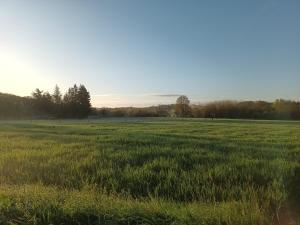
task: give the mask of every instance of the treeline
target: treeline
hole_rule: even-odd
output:
[[[300,120],[300,102],[295,101],[283,100],[281,99],[274,102],[256,101],[220,101],[210,102],[205,104],[191,105],[187,97],[182,95],[176,102],[176,104],[155,106],[142,108],[129,107],[119,108],[106,108],[94,109],[91,115],[95,118],[110,117],[180,117],[203,118],[220,118],[243,119],[267,119],[290,120]]]
[[[84,85],[73,85],[63,96],[58,86],[56,86],[53,93],[45,92],[39,89],[35,90],[30,97],[23,97],[7,94],[0,94],[0,119],[15,119],[38,118],[44,119],[51,118],[84,118],[88,116],[92,118],[115,117],[183,117],[206,118],[221,118],[244,119],[273,119],[296,120],[300,120],[300,102],[280,99],[274,102],[258,101],[218,101],[195,105],[190,103],[189,99],[185,96],[180,96],[174,104],[139,108],[134,107],[114,108],[91,108],[90,95]]]
[[[214,118],[222,118],[255,119],[275,119],[296,120],[300,120],[300,102],[293,101],[280,99],[272,103],[263,101],[244,101],[240,102],[232,101],[222,101],[212,102],[202,105],[197,105],[191,106],[192,112],[191,116],[195,117]]]
[[[21,97],[9,94],[0,93],[0,119],[15,119],[28,118],[32,117],[33,113],[33,102],[31,98],[27,97]]]
[[[112,117],[169,117],[171,112],[174,107],[173,105],[158,105],[160,106],[142,107],[144,108],[131,107],[111,108],[93,108],[91,115],[93,118]]]
[[[15,119],[38,118],[42,118],[46,119],[51,118],[85,118],[90,114],[91,110],[90,95],[84,85],[77,86],[76,83],[73,87],[69,88],[67,92],[63,96],[58,86],[55,87],[53,94],[41,90],[37,88],[30,97],[21,97],[13,95],[0,93],[0,119]]]

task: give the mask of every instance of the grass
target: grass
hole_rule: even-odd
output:
[[[299,208],[300,164],[300,122],[227,120],[173,119],[140,119],[107,119],[91,121],[0,121],[0,224],[102,224],[137,224],[189,225],[193,224],[216,225],[272,224],[276,222],[276,217],[282,208],[288,209],[295,218]]]

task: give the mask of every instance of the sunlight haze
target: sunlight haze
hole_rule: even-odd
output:
[[[113,0],[91,1],[5,1],[0,1],[0,92],[29,96],[34,89],[38,87],[46,91],[52,92],[55,85],[59,85],[63,92],[74,83],[83,83],[90,90],[93,106],[142,106],[173,103],[176,99],[176,95],[184,94],[190,97],[193,102],[228,99],[237,100],[263,100],[272,101],[278,98],[299,100],[300,66],[299,62],[300,54],[300,1],[283,1],[276,0],[248,1],[170,1],[143,1],[134,0],[122,1]]]

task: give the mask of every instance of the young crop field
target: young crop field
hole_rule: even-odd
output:
[[[107,225],[228,225],[247,225],[298,224],[300,212],[300,122],[227,120],[175,119],[127,119],[78,120],[26,121],[0,121],[0,224],[39,225],[58,224],[71,225]]]

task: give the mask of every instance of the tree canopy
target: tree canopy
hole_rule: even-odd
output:
[[[41,90],[38,88],[33,91],[30,97],[21,97],[13,95],[0,93],[0,119],[28,118],[84,118],[88,116],[91,110],[90,95],[84,85],[79,85],[78,88],[76,84],[68,90],[63,97],[58,86],[56,85],[52,95],[48,92]]]
[[[187,96],[183,95],[179,97],[178,98],[176,101],[175,109],[175,113],[177,117],[187,117],[191,116],[191,110],[190,105],[189,107],[190,102]]]

